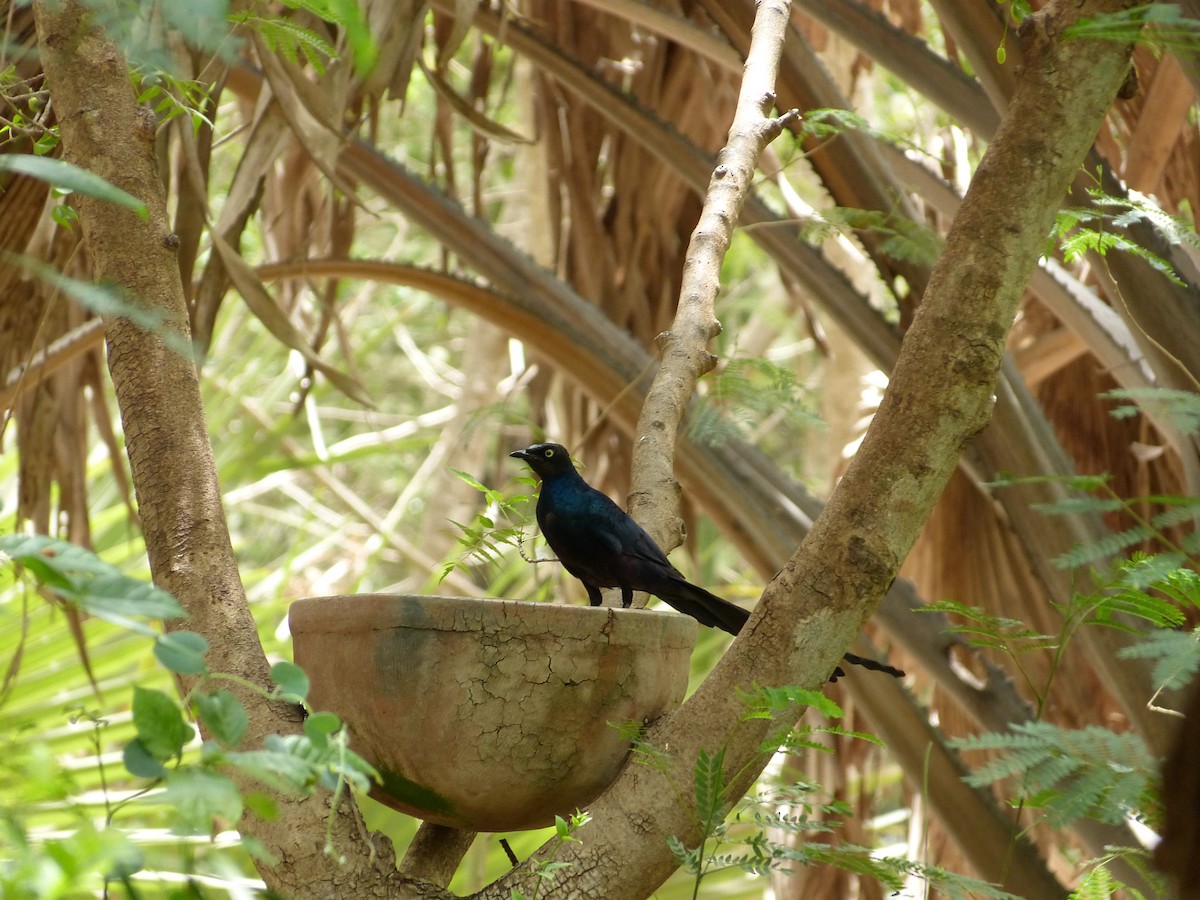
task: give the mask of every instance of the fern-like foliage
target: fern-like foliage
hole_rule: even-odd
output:
[[[1094,204],[1089,207],[1069,207],[1059,212],[1049,238],[1051,248],[1057,243],[1066,263],[1074,262],[1089,251],[1103,256],[1112,250],[1126,252],[1136,256],[1176,284],[1183,285],[1183,281],[1168,261],[1130,238],[1122,230],[1141,220],[1152,225],[1171,243],[1200,247],[1200,236],[1188,220],[1169,214],[1144,197],[1133,195],[1126,197],[1113,196],[1097,188],[1088,190]]]
[[[738,428],[728,421],[717,407],[706,398],[700,397],[691,405],[685,425],[687,436],[689,440],[698,444],[716,447],[740,436]]]
[[[1120,588],[1131,590],[1153,589],[1162,593],[1182,607],[1200,607],[1200,576],[1192,569],[1183,567],[1179,554],[1169,553],[1151,555],[1136,552],[1129,560],[1119,562],[1115,567]]]
[[[365,6],[355,0],[283,0],[283,5],[293,10],[304,10],[331,24],[338,26],[345,35],[355,69],[359,75],[366,75],[374,66],[378,56],[378,47],[371,34]]]
[[[760,790],[759,794],[742,799],[727,822],[723,822],[710,833],[710,848],[701,847],[691,850],[675,837],[667,840],[680,866],[697,875],[695,897],[702,896],[699,883],[705,875],[733,867],[758,876],[773,872],[789,873],[802,866],[827,865],[874,880],[888,893],[899,892],[913,876],[920,878],[945,897],[963,900],[990,898],[997,900],[1019,900],[995,885],[934,866],[926,866],[901,857],[882,857],[870,848],[831,839],[851,809],[844,801],[820,804],[813,799],[820,787],[802,782]],[[792,837],[787,843],[778,838],[784,834]]]
[[[164,123],[184,114],[190,119],[194,135],[204,124],[213,125],[204,112],[209,100],[210,86],[197,81],[176,78],[166,73],[159,72],[149,76],[136,77],[137,102],[152,107],[159,122]]]
[[[815,108],[807,111],[801,120],[797,131],[799,135],[816,138],[833,138],[850,131],[857,131],[869,136],[875,140],[925,156],[929,155],[926,149],[895,133],[876,128],[866,119],[852,110],[844,108]]]
[[[714,377],[707,379],[707,393],[690,409],[687,427],[690,439],[716,447],[733,437],[751,437],[757,427],[769,425],[773,432],[783,428],[795,433],[803,427],[820,423],[819,417],[813,412],[809,394],[790,368],[776,364],[764,358],[730,359]]]
[[[104,0],[84,0],[94,22],[103,29],[107,37],[117,43],[127,55],[133,68],[148,72],[179,74],[178,67],[162,36],[166,33],[185,35],[189,46],[202,53],[214,55],[229,63],[234,62],[241,48],[241,41],[231,35],[226,16],[229,4],[220,0],[158,0],[152,5],[135,0],[119,0],[115,3]]]
[[[1089,871],[1076,889],[1069,895],[1068,900],[1109,900],[1122,885],[1114,879],[1106,867],[1098,866]]]
[[[989,614],[980,608],[968,606],[948,599],[918,607],[917,611],[946,613],[952,617],[949,621],[959,623],[948,626],[945,630],[962,636],[965,642],[973,647],[990,649],[1008,656],[1040,706],[1046,693],[1046,683],[1036,683],[1023,658],[1028,654],[1039,651],[1051,653],[1054,663],[1051,669],[1051,679],[1058,659],[1075,623],[1072,616],[1064,616],[1062,630],[1056,634],[1041,634],[1018,620]]]
[[[743,719],[769,718],[774,719],[783,713],[794,720],[797,710],[803,707],[811,707],[827,718],[841,718],[844,713],[841,707],[821,691],[802,688],[797,686],[786,685],[772,687],[756,686],[751,690],[742,693],[739,698],[746,707]]]
[[[460,530],[456,539],[463,549],[442,563],[439,582],[444,580],[455,568],[469,573],[473,567],[479,565],[499,567],[514,548],[520,549],[524,526],[529,520],[528,508],[529,497],[525,495],[509,496],[500,491],[488,487],[466,472],[451,469],[456,477],[484,495],[486,506],[471,523],[450,522]],[[503,515],[509,523],[497,525],[497,519]],[[520,479],[529,484],[533,483],[532,479]]]
[[[1103,398],[1129,402],[1110,410],[1114,418],[1128,418],[1140,414],[1143,407],[1152,409],[1174,424],[1182,431],[1189,434],[1200,433],[1200,394],[1190,391],[1155,387],[1147,388],[1115,389],[1102,394]],[[1192,503],[1200,503],[1193,499]]]
[[[1053,559],[1053,563],[1057,568],[1068,569],[1078,568],[1094,561],[1114,556],[1155,537],[1155,530],[1147,524],[1139,524],[1118,532],[1112,532],[1088,543],[1077,545],[1065,553]]]
[[[1111,616],[1122,614],[1136,617],[1158,628],[1181,627],[1186,620],[1186,611],[1200,608],[1200,578],[1195,571],[1182,565],[1184,561],[1178,553],[1151,555],[1136,551],[1128,560],[1120,560],[1112,566],[1113,578],[1104,587],[1107,593],[1098,604],[1094,614],[1096,622],[1112,625]]]
[[[1097,205],[1111,214],[1113,226],[1125,227],[1143,220],[1153,226],[1172,244],[1185,244],[1200,250],[1200,237],[1191,221],[1183,217],[1170,214],[1143,195],[1133,192],[1127,197],[1109,195],[1096,187],[1088,192]]]
[[[1157,897],[1168,896],[1166,881],[1150,864],[1149,855],[1143,848],[1114,848],[1108,847],[1106,855],[1085,864],[1086,872],[1078,887],[1068,896],[1068,900],[1108,900],[1117,896],[1126,897],[1132,900],[1146,900],[1146,895],[1137,889],[1127,886],[1115,878],[1109,868],[1113,861],[1119,859],[1140,873],[1147,884],[1154,886],[1156,891],[1152,896]]]
[[[617,729],[621,740],[630,743],[631,755],[634,762],[652,769],[665,777],[669,777],[671,757],[667,752],[645,740],[645,724],[638,721],[608,723]],[[673,783],[671,786],[678,797],[679,792]]]
[[[1113,250],[1125,252],[1141,259],[1177,286],[1184,286],[1185,282],[1167,260],[1121,233],[1083,226],[1092,221],[1103,225],[1105,218],[1087,210],[1061,210],[1055,224],[1061,231],[1056,235],[1064,260],[1069,263],[1076,262],[1089,252],[1094,252],[1103,257]]]
[[[698,817],[701,823],[705,841],[711,835],[727,811],[725,795],[727,786],[724,771],[725,752],[723,748],[715,753],[710,753],[704,749],[700,751],[694,769],[694,800]]]
[[[1170,50],[1177,53],[1194,54],[1200,52],[1200,20],[1185,16],[1178,4],[1152,3],[1122,11],[1086,19],[1068,28],[1065,33],[1068,38],[1102,39],[1123,42],[1139,42],[1153,47],[1157,50]]]
[[[837,233],[848,231],[872,233],[882,238],[878,249],[895,260],[931,266],[941,249],[942,241],[937,232],[926,224],[891,215],[884,211],[842,207],[835,207],[821,211],[820,216],[808,221],[801,232],[808,241],[821,241]]]
[[[1053,560],[1059,568],[1076,568],[1099,559],[1117,556],[1132,547],[1147,543],[1160,546],[1172,562],[1163,568],[1171,568],[1183,565],[1200,565],[1200,559],[1193,558],[1200,548],[1200,538],[1194,530],[1178,540],[1165,533],[1167,529],[1193,523],[1200,518],[1200,499],[1168,495],[1154,495],[1129,499],[1121,497],[1114,491],[1108,475],[1015,477],[1004,474],[988,486],[996,487],[1053,482],[1074,493],[1056,502],[1036,504],[1034,508],[1048,515],[1068,515],[1122,513],[1135,524],[1121,531],[1110,533],[1090,542],[1078,545]],[[1145,506],[1164,507],[1147,518],[1141,511]],[[1190,406],[1200,414],[1200,403],[1193,399]]]
[[[693,800],[701,831],[699,843],[694,847],[687,847],[677,836],[667,836],[668,845],[681,868],[694,876],[694,897],[699,895],[699,888],[705,876],[713,871],[738,864],[713,849],[724,840],[727,832],[725,817],[727,810],[725,795],[727,787],[724,770],[724,748],[714,753],[702,749],[699,753],[693,771]]]
[[[1038,650],[1053,653],[1052,676],[1062,651],[1079,627],[1101,625],[1151,637],[1125,651],[1124,656],[1155,659],[1154,679],[1159,691],[1177,688],[1185,684],[1200,667],[1200,647],[1190,632],[1175,631],[1187,621],[1187,612],[1200,607],[1200,575],[1191,569],[1181,567],[1182,555],[1174,553],[1151,555],[1136,552],[1130,559],[1116,561],[1107,573],[1093,572],[1098,588],[1092,593],[1077,592],[1065,603],[1054,604],[1061,614],[1061,630],[1056,634],[1040,634],[1017,620],[991,615],[980,609],[949,600],[926,604],[920,611],[948,613],[960,622],[947,629],[962,636],[970,645],[999,651],[1010,657],[1036,697],[1044,697],[1046,684],[1034,684],[1021,656]]]
[[[267,14],[253,4],[247,8],[229,15],[229,22],[254,30],[270,50],[279,54],[296,66],[306,62],[318,74],[325,74],[327,62],[338,57],[338,50],[327,37],[290,16]],[[363,76],[374,67],[378,56],[378,47],[371,35],[364,8],[353,0],[283,0],[282,5],[290,10],[306,12],[325,22],[338,27],[344,36],[356,72]]]
[[[325,74],[328,60],[336,57],[336,48],[326,39],[313,30],[288,17],[278,16],[259,16],[248,10],[231,16],[231,21],[253,29],[271,51],[282,56],[294,65],[308,63],[319,76]]]
[[[1185,631],[1169,629],[1159,629],[1149,633],[1143,642],[1122,648],[1118,653],[1120,657],[1128,659],[1154,659],[1152,674],[1153,683],[1161,690],[1177,690],[1187,687],[1200,669],[1200,629]]]
[[[741,799],[727,817],[729,780],[724,770],[724,750],[714,753],[700,752],[693,770],[693,799],[701,833],[697,845],[689,846],[673,835],[666,840],[679,866],[694,877],[693,898],[700,897],[703,879],[719,870],[738,869],[749,874],[790,873],[798,866],[829,865],[877,882],[888,892],[899,892],[915,875],[948,898],[1018,899],[992,884],[898,857],[881,857],[870,848],[838,842],[832,838],[851,809],[845,801],[818,803],[813,799],[821,787],[803,782],[761,785],[755,793]],[[817,692],[791,686],[755,688],[741,697],[747,708],[746,718],[794,718],[798,706],[810,705],[833,717],[843,714],[839,707]],[[760,749],[764,754],[778,750],[781,740],[785,748],[809,746],[803,737],[807,729],[792,729],[785,738],[768,740]],[[641,730],[631,726],[624,732],[639,740]],[[648,754],[648,764],[653,766],[662,761],[656,754]]]
[[[793,686],[763,687],[757,686],[739,697],[746,706],[743,720],[767,718],[794,722],[801,707],[808,707],[827,719],[841,718],[845,713],[838,704],[821,692]],[[833,748],[829,742],[820,740],[820,736],[850,737],[883,746],[881,740],[875,735],[830,725],[818,726],[803,725],[790,728],[781,734],[775,733],[768,736],[759,747],[760,753],[798,753],[807,750],[832,754]]]
[[[926,604],[917,609],[921,612],[937,612],[948,613],[961,620],[961,624],[952,625],[946,630],[962,635],[968,644],[977,647],[994,649],[1013,657],[1036,650],[1055,649],[1060,645],[1060,635],[1040,633],[1016,619],[991,615],[979,608],[948,599]]]
[[[965,779],[978,788],[1006,778],[1018,778],[1026,805],[1042,809],[1054,827],[1061,827],[1081,817],[1119,825],[1130,815],[1155,821],[1160,817],[1154,790],[1157,762],[1136,733],[1119,734],[1095,725],[1072,731],[1043,721],[1014,724],[1009,733],[990,733],[951,741],[957,749],[994,751],[1001,754]]]

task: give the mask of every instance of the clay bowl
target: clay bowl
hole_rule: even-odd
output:
[[[507,831],[542,827],[587,805],[614,780],[630,751],[615,725],[652,720],[677,706],[684,696],[697,624],[688,616],[665,612],[427,596],[362,595],[300,600],[292,604],[289,616],[295,660],[311,678],[311,708],[336,712],[349,725],[352,747],[380,771],[383,781],[371,793],[380,802],[428,821],[478,831]]]

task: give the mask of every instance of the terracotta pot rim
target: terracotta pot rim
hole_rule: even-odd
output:
[[[610,641],[634,644],[646,643],[661,647],[692,647],[697,626],[694,619],[672,611],[586,606],[489,598],[475,598],[433,595],[376,593],[306,598],[294,601],[288,613],[292,631],[315,630],[330,633],[349,633],[395,628],[435,631],[478,632],[500,628],[520,630],[525,624],[532,633],[550,630],[567,639],[594,640],[598,633],[607,633]]]

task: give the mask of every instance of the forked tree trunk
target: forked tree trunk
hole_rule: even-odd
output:
[[[818,686],[887,589],[956,466],[961,449],[988,421],[1007,336],[1019,301],[1070,184],[1128,72],[1130,47],[1111,42],[1067,40],[1063,31],[1082,18],[1128,9],[1128,0],[1071,0],[1052,4],[1023,23],[1022,32],[1028,51],[1017,89],[951,229],[918,314],[907,335],[888,390],[861,447],[806,540],[765,592],[749,623],[709,678],[681,709],[653,727],[647,739],[672,761],[664,772],[633,765],[591,809],[594,819],[584,842],[559,849],[554,860],[570,863],[554,886],[566,897],[645,898],[675,867],[665,836],[696,841],[699,828],[687,799],[698,752],[725,749],[732,796],[740,796],[766,763],[757,751],[768,730],[762,720],[745,721],[738,690],[756,684]],[[1025,897],[1060,897],[1065,892],[1041,864],[1016,862],[1005,845],[972,859],[982,875]],[[501,898],[517,878],[510,875],[481,894]],[[650,480],[666,492],[667,477]]]
[[[1014,98],[953,226],[874,425],[811,535],[765,593],[749,626],[696,696],[650,731],[649,739],[672,761],[666,773],[632,765],[595,806],[582,843],[557,848],[555,860],[568,863],[552,887],[556,896],[639,898],[649,895],[675,867],[665,837],[697,838],[693,811],[677,800],[688,795],[698,751],[725,747],[734,796],[747,788],[766,760],[756,752],[770,725],[745,720],[736,689],[758,683],[819,685],[888,586],[956,464],[960,448],[987,422],[996,375],[1015,308],[1064,195],[1127,71],[1128,48],[1116,44],[1063,40],[1062,29],[1079,18],[1129,8],[1129,0],[1073,0],[1054,4],[1026,21],[1028,57]],[[230,546],[193,361],[170,350],[159,336],[114,317],[107,322],[110,368],[119,403],[155,582],[177,596],[190,614],[187,626],[210,639],[212,668],[266,684],[267,668]],[[80,218],[97,276],[126,290],[131,303],[162,315],[165,329],[187,337],[186,309],[153,151],[154,121],[138,114],[121,51],[86,24],[83,5],[40,0],[35,5],[43,61],[61,126],[65,155],[146,202],[148,220],[93,199],[80,199]],[[271,824],[249,818],[239,824],[280,860],[260,870],[270,887],[286,896],[435,896],[444,893],[400,881],[389,845],[372,848],[349,814],[337,815],[331,837],[343,863],[323,855],[327,810],[325,800],[278,797],[280,817]],[[1040,864],[1004,869],[1001,860],[981,859],[981,874],[1028,898],[1062,894]],[[295,731],[295,720],[251,694],[241,695],[252,720],[247,740],[254,745],[267,733]],[[533,894],[535,878],[522,870],[485,889],[479,896],[508,898],[512,886]],[[666,477],[653,490],[668,490]]]

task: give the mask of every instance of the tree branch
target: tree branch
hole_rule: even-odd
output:
[[[68,0],[39,0],[33,4],[42,61],[58,118],[65,157],[139,198],[148,210],[147,218],[84,195],[77,199],[85,243],[96,278],[116,286],[130,305],[154,314],[163,324],[151,332],[115,315],[105,318],[109,368],[119,406],[151,571],[156,584],[174,594],[188,613],[186,622],[170,624],[191,629],[208,638],[210,668],[268,687],[268,665],[247,603],[230,541],[193,360],[170,348],[162,336],[167,332],[190,342],[184,294],[154,149],[156,123],[150,111],[137,108],[124,55],[89,18],[90,6]],[[338,885],[354,885],[355,896],[369,896],[401,883],[388,842],[370,847],[345,803],[332,824],[332,843],[347,862],[335,866],[312,836],[324,834],[329,810],[324,798],[275,795],[278,816],[269,822],[247,813],[238,825],[244,835],[256,837],[273,856],[289,864],[272,867],[255,858],[261,875],[272,890],[292,898],[345,895]],[[293,708],[242,689],[238,694],[250,718],[245,744],[257,748],[269,733],[299,733],[299,721]]]
[[[769,117],[775,101],[774,88],[789,18],[789,4],[783,0],[764,0],[758,4],[742,83],[728,140],[711,175],[703,206],[686,254],[678,307],[672,328],[657,338],[663,359],[641,410],[634,445],[629,511],[665,549],[679,545],[683,526],[677,514],[678,487],[673,474],[676,432],[694,392],[697,380],[715,367],[716,359],[706,347],[721,330],[715,315],[715,300],[720,287],[719,272],[751,185],[761,151],[798,113],[794,109],[777,118]]]

